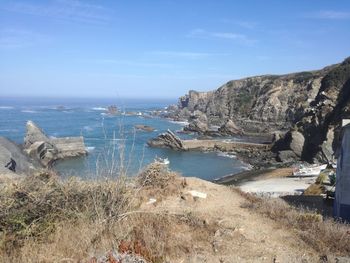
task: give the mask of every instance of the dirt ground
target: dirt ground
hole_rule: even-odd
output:
[[[195,178],[186,178],[186,187],[182,188],[181,193],[170,193],[166,196],[162,196],[161,200],[151,204],[151,202],[144,202],[140,208],[146,211],[184,215],[191,214],[202,221],[209,229],[213,229],[211,236],[203,235],[207,240],[202,240],[193,230],[185,229],[178,229],[173,238],[175,240],[183,240],[184,243],[192,240],[196,245],[193,250],[182,253],[178,252],[169,259],[169,262],[260,262],[319,262],[320,256],[293,233],[293,230],[283,228],[281,225],[255,212],[241,206],[245,199],[230,187],[215,184]],[[207,194],[206,198],[194,197],[188,192],[192,190]],[[147,198],[154,198],[150,194]]]

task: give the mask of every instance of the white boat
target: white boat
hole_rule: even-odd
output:
[[[302,166],[294,170],[293,173],[294,176],[306,177],[310,177],[317,176],[321,173],[321,171],[327,168],[327,164],[323,164],[325,165],[315,166],[315,165],[308,167],[304,167]]]
[[[155,160],[155,162],[166,165],[170,164],[170,162],[168,158],[164,158],[156,157]]]

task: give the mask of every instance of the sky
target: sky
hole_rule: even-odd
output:
[[[0,96],[83,97],[96,98],[100,97],[159,98],[176,98],[192,90],[204,91],[213,90],[230,80],[262,74],[280,74],[301,71],[319,69],[330,64],[338,63],[350,55],[350,1],[297,0],[291,1],[267,0],[262,1],[200,0],[102,0],[0,0]]]

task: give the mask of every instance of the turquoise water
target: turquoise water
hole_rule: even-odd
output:
[[[71,159],[57,163],[56,168],[62,176],[71,176],[92,177],[102,170],[110,170],[115,166],[119,167],[122,163],[125,171],[131,176],[135,175],[140,168],[150,163],[157,157],[168,158],[170,162],[170,168],[186,176],[192,176],[210,180],[244,170],[244,165],[235,158],[225,156],[221,153],[185,152],[178,152],[167,149],[159,149],[147,147],[146,141],[169,129],[174,131],[182,129],[182,124],[173,122],[160,118],[149,118],[141,116],[108,116],[103,109],[110,105],[115,104],[123,111],[141,112],[145,116],[152,110],[163,108],[176,101],[167,100],[116,100],[98,99],[94,100],[72,99],[48,99],[0,98],[0,136],[8,137],[18,143],[22,143],[25,132],[25,125],[28,120],[34,121],[45,131],[48,136],[58,137],[82,135],[90,154],[86,157]],[[134,125],[141,124],[152,126],[156,129],[152,132],[135,131]],[[183,137],[188,137],[188,135],[179,135]]]

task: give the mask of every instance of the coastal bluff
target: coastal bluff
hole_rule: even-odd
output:
[[[178,105],[172,105],[165,116],[178,121],[186,121],[190,123],[183,129],[203,135],[228,136],[253,135],[270,137],[274,143],[272,150],[277,160],[300,160],[312,163],[332,161],[339,141],[341,127],[343,119],[350,119],[350,57],[340,63],[328,66],[322,69],[282,75],[266,75],[249,77],[237,80],[231,80],[214,91],[200,92],[192,90],[186,95],[179,98]]]

